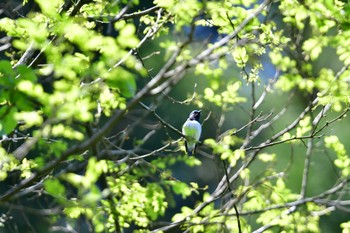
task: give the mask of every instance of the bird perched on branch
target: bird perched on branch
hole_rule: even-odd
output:
[[[182,128],[182,134],[186,137],[185,139],[185,143],[186,151],[188,155],[192,155],[195,151],[196,147],[196,144],[199,140],[201,134],[202,128],[201,124],[199,122],[201,110],[195,110],[190,113],[190,114],[188,118],[184,124]]]

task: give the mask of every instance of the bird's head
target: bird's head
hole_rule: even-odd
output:
[[[194,120],[199,121],[200,117],[200,115],[201,111],[199,110],[195,110],[191,112],[189,118],[190,120]]]

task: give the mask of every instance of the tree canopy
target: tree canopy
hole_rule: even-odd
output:
[[[143,1],[135,0],[28,0],[18,1],[5,0],[0,5],[0,210],[0,232],[281,232],[350,232],[350,185],[349,129],[350,63],[350,3],[339,0],[224,0],[220,1],[166,0]],[[186,155],[181,127],[193,109],[201,109],[202,134],[195,155]]]

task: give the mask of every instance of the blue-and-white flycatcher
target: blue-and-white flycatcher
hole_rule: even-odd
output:
[[[182,128],[182,133],[185,137],[186,135],[185,144],[186,150],[188,155],[192,155],[195,151],[197,141],[198,142],[201,135],[202,128],[200,123],[199,122],[201,110],[195,110],[190,113],[190,114],[188,118],[184,124]]]

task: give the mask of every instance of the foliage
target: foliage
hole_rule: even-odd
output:
[[[58,232],[63,231],[86,232],[162,232],[172,231],[201,232],[317,232],[327,228],[321,221],[349,210],[349,191],[350,159],[348,153],[346,120],[349,109],[350,21],[350,4],[340,0],[219,1],[157,0],[153,2],[93,0],[74,1],[70,0],[30,0],[17,3],[22,12],[1,11],[0,28],[2,39],[0,67],[0,182],[1,232]],[[187,115],[194,108],[202,109],[203,134],[195,156],[184,155],[182,134],[179,130]],[[338,218],[332,228],[350,232],[349,218]]]

